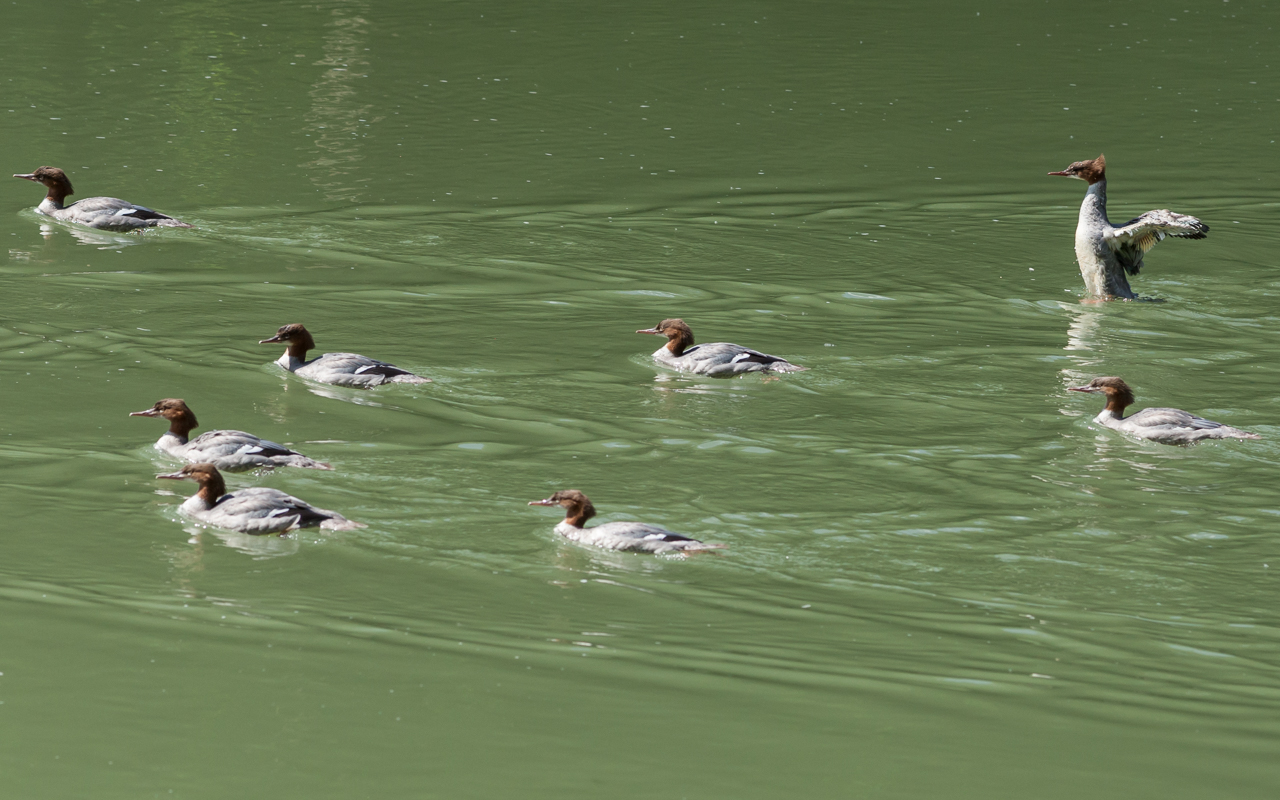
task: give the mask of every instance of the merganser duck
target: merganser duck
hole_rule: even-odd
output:
[[[288,346],[283,356],[275,362],[283,368],[308,379],[330,384],[362,388],[372,388],[388,382],[416,384],[430,382],[430,378],[422,377],[388,363],[349,353],[327,353],[305,362],[306,352],[315,348],[314,340],[308,330],[301,324],[289,324],[279,328],[275,336],[260,341],[260,344],[286,342]]]
[[[1092,160],[1075,162],[1062,171],[1047,173],[1052,176],[1064,176],[1088,181],[1089,187],[1080,210],[1075,242],[1075,251],[1088,294],[1099,299],[1137,299],[1126,280],[1126,274],[1137,275],[1142,267],[1145,253],[1167,236],[1194,239],[1204,239],[1209,228],[1197,218],[1172,212],[1166,209],[1149,211],[1123,225],[1113,225],[1106,215],[1106,198],[1105,155]]]
[[[74,193],[72,185],[63,170],[54,167],[40,166],[35,172],[27,174],[13,174],[14,178],[20,178],[43,184],[47,189],[47,196],[36,209],[40,213],[62,221],[75,223],[98,229],[121,231],[131,231],[149,227],[167,227],[190,228],[194,226],[148,208],[110,197],[91,197],[64,207],[63,200]]]
[[[318,527],[329,530],[352,530],[368,526],[349,520],[336,512],[318,508],[276,489],[263,487],[246,488],[227,494],[225,483],[216,466],[210,463],[188,464],[178,472],[156,475],[160,479],[190,479],[199,483],[200,490],[180,506],[180,511],[186,515],[215,526],[252,534],[281,533],[304,527]]]
[[[747,372],[769,371],[774,372],[790,372],[803,371],[809,368],[795,365],[782,358],[746,348],[735,344],[719,342],[695,346],[692,331],[682,319],[667,319],[650,329],[637,330],[636,333],[668,336],[668,343],[653,354],[653,359],[662,365],[679,371],[718,377],[726,377]]]
[[[1124,410],[1134,402],[1134,394],[1125,381],[1118,377],[1098,377],[1085,386],[1069,387],[1070,391],[1105,394],[1108,403],[1094,421],[1107,427],[1142,438],[1166,444],[1192,444],[1204,439],[1236,438],[1241,439],[1261,439],[1259,435],[1196,416],[1182,410],[1170,408],[1146,408],[1127,417],[1123,417]]]
[[[613,550],[650,552],[659,554],[724,548],[723,544],[707,543],[645,523],[626,521],[609,522],[589,528],[582,527],[596,512],[590,500],[579,490],[560,490],[545,500],[531,501],[527,505],[552,506],[558,505],[566,508],[566,518],[555,527],[555,532],[573,541]]]
[[[149,409],[130,413],[130,416],[161,417],[170,422],[170,428],[155,444],[156,449],[190,463],[212,463],[221,470],[236,471],[283,466],[331,470],[331,465],[313,460],[282,445],[236,430],[217,430],[206,432],[192,441],[187,440],[189,432],[199,426],[196,417],[182,399],[162,399]]]

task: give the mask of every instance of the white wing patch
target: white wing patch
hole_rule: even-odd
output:
[[[1144,253],[1168,236],[1197,239],[1205,238],[1209,228],[1197,218],[1172,212],[1166,209],[1148,211],[1139,217],[1106,233],[1106,240],[1110,248],[1115,251],[1128,247],[1137,247]]]

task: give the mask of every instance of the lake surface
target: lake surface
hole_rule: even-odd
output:
[[[72,229],[35,215],[39,187],[5,182],[0,360],[0,603],[0,773],[11,797],[882,798],[1273,797],[1280,774],[1280,614],[1275,601],[1280,563],[1280,278],[1277,274],[1280,54],[1274,7],[1253,2],[1014,5],[689,3],[84,3],[66,6],[20,0],[0,12],[4,77],[0,122],[9,173],[60,165],[83,197],[108,194],[155,207],[197,226],[128,236]],[[185,397],[205,429],[245,429],[333,463],[335,470],[230,475],[229,486],[271,485],[368,524],[362,531],[254,538],[194,525],[176,510],[195,485],[154,480],[175,464],[151,448],[164,424],[126,416],[166,397]],[[1204,219],[1210,238],[1160,244],[1132,285],[1153,302],[1086,304],[1071,244],[1084,184],[1044,175],[1105,151],[1114,219],[1166,207]],[[1265,436],[1182,448],[1133,441],[1091,423],[1102,401],[1064,388],[1100,375],[1123,375],[1145,405],[1179,406]],[[587,549],[555,536],[556,510],[525,505],[565,487],[588,492],[604,520],[641,519],[728,546],[722,553],[675,560]],[[356,351],[430,375],[434,383],[364,391],[312,385],[273,366],[280,348],[256,344],[285,323],[305,322],[323,351]],[[736,341],[811,367],[778,380],[687,378],[654,367],[655,339],[634,332],[682,316],[700,341]]]

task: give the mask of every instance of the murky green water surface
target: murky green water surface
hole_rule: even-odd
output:
[[[1276,193],[1280,88],[1275,9],[1256,2],[996,5],[395,3],[21,3],[0,10],[6,172],[63,166],[82,198],[107,193],[159,208],[198,226],[123,237],[69,229],[33,214],[40,188],[5,178],[0,346],[0,603],[0,772],[13,797],[233,797],[1272,797],[1278,777],[1280,421]],[[165,426],[126,414],[172,396],[186,398],[206,430],[236,427],[291,444],[337,469],[232,476],[230,486],[271,485],[369,524],[363,531],[257,539],[194,526],[175,511],[194,486],[153,480],[173,464],[150,448]],[[1210,238],[1161,244],[1134,287],[1165,302],[1085,305],[1071,241],[1083,185],[1044,174],[1105,151],[1114,218],[1165,206],[1206,220]],[[1175,405],[1262,433],[1264,440],[1176,448],[1128,440],[1091,423],[1100,403],[1065,386],[1114,373],[1136,386],[1140,405]],[[524,504],[571,486],[590,493],[604,519],[643,519],[729,546],[723,555],[674,560],[588,550],[555,537],[556,512]],[[647,360],[657,341],[632,333],[670,315],[686,318],[700,341],[739,341],[812,368],[777,381],[673,378]],[[429,374],[435,383],[367,392],[311,385],[271,366],[279,349],[255,343],[286,322],[306,322],[323,350],[360,352]]]

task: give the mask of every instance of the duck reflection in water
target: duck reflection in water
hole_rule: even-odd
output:
[[[1063,348],[1068,354],[1068,365],[1059,371],[1063,387],[1087,382],[1099,370],[1103,360],[1099,351],[1103,344],[1102,326],[1106,313],[1095,307],[1073,305],[1063,302],[1058,305],[1068,313],[1067,341]],[[1070,402],[1069,397],[1063,397],[1058,412],[1067,417],[1082,417],[1078,404]]]
[[[127,247],[142,245],[145,241],[140,234],[131,235],[87,228],[70,223],[48,222],[41,222],[39,228],[40,235],[47,242],[52,242],[59,232],[68,233],[82,245],[93,246],[100,250],[120,250]]]

